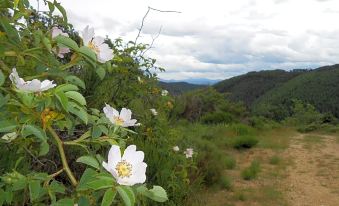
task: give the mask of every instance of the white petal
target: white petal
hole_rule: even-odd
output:
[[[89,28],[89,26],[86,26],[82,33],[83,42],[86,47],[90,41],[91,41],[94,36],[94,30],[93,28]]]
[[[131,120],[131,116],[132,114],[131,110],[124,108],[123,107],[120,113],[120,118],[124,120],[125,121]]]
[[[142,162],[144,158],[144,152],[140,151],[136,151],[136,146],[134,145],[129,145],[125,150],[122,159],[125,160],[130,163],[135,164]]]
[[[102,63],[106,63],[104,62],[111,60],[113,57],[113,50],[109,48],[110,47],[106,44],[102,44],[98,47],[100,52],[98,54],[98,61]]]
[[[125,127],[136,126],[136,124],[137,120],[135,119],[130,119],[132,120],[128,120],[124,122],[122,126]]]
[[[147,164],[144,162],[143,162],[133,165],[133,169],[132,173],[131,180],[134,184],[143,183],[146,181],[146,172]]]
[[[115,123],[114,117],[119,117],[119,112],[109,105],[107,103],[106,105],[103,109],[103,111],[106,117],[113,123]]]
[[[45,81],[41,82],[41,91],[44,91],[52,88],[56,86],[57,85],[52,83],[54,82],[49,80],[43,80]]]
[[[104,39],[105,40],[103,37],[97,36],[95,37],[94,37],[92,41],[95,45],[99,46],[104,43]]]
[[[131,179],[132,178],[116,178],[118,184],[122,185],[131,186],[135,184]]]
[[[103,162],[102,165],[107,171],[111,173],[114,178],[117,179],[118,177],[117,172],[116,174],[115,168],[111,168],[108,164],[109,163]]]
[[[108,166],[111,168],[115,168],[116,164],[120,161],[121,161],[121,154],[120,147],[116,145],[112,145],[110,151],[109,149],[108,158]]]
[[[31,80],[33,81],[28,81],[22,85],[17,85],[21,87],[17,89],[19,89],[24,91],[33,92],[39,92],[41,87],[41,82],[39,80],[35,79]]]

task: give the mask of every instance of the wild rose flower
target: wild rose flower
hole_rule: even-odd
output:
[[[193,148],[187,148],[184,152],[184,153],[187,159],[188,158],[192,158],[192,157],[194,153]]]
[[[168,95],[168,91],[166,90],[162,90],[161,95],[163,96],[167,96]]]
[[[155,116],[159,115],[157,114],[159,113],[155,110],[157,109],[152,108],[151,110],[150,108],[151,113]]]
[[[103,111],[108,119],[114,124],[120,126],[125,127],[136,126],[137,119],[131,119],[132,114],[131,110],[124,108],[123,107],[120,113],[109,105],[107,103],[106,105],[103,109]]]
[[[180,150],[178,146],[174,146],[173,149],[173,151],[178,152]]]
[[[56,54],[57,54],[58,57],[63,58],[64,58],[64,54],[66,54],[70,52],[70,49],[66,47],[60,47],[58,48],[53,48],[52,51]],[[53,27],[52,30],[52,37],[53,39],[59,35],[68,37],[69,35],[66,33],[62,32],[62,30],[56,27]]]
[[[107,61],[111,60],[113,57],[113,50],[109,48],[108,44],[104,43],[104,38],[99,36],[95,36],[94,29],[88,26],[83,30],[82,35],[84,45],[88,47],[96,53],[98,61],[101,63],[105,63]]]
[[[56,86],[56,84],[53,84],[53,81],[47,80],[45,80],[41,82],[40,80],[34,79],[31,81],[25,81],[21,78],[19,76],[16,70],[16,68],[14,68],[13,67],[12,72],[9,77],[10,79],[17,89],[26,92],[40,92],[45,91],[52,88]]]
[[[118,184],[131,186],[139,183],[141,184],[146,181],[146,173],[147,163],[143,162],[144,158],[144,153],[141,151],[136,151],[136,145],[131,145],[126,148],[123,155],[121,155],[120,147],[116,145],[112,145],[108,155],[108,162],[103,162],[102,164],[105,169],[113,175],[116,180]]]

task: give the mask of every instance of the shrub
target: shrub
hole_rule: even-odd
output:
[[[233,124],[230,126],[230,130],[235,133],[236,136],[253,135],[254,135],[255,132],[253,128],[247,125],[243,124],[239,124],[241,123],[237,124]]]
[[[208,124],[225,123],[230,123],[234,121],[234,117],[230,114],[226,112],[218,111],[217,112],[209,113],[205,115],[201,118],[201,122]]]
[[[248,149],[254,147],[258,142],[257,138],[256,138],[253,136],[238,136],[240,137],[235,137],[233,141],[233,147],[237,149]]]
[[[249,167],[244,169],[241,173],[242,178],[245,180],[250,180],[255,179],[260,171],[260,163],[258,161],[254,160]]]
[[[227,169],[234,169],[236,166],[236,159],[234,157],[230,156],[226,156],[225,159],[226,170]]]
[[[230,190],[232,187],[232,182],[230,177],[226,176],[222,176],[220,183],[222,185],[220,185],[223,189]]]

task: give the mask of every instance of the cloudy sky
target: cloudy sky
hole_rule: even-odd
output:
[[[315,68],[322,65],[339,63],[339,0],[333,0],[185,0],[65,0],[59,0],[68,12],[69,20],[77,30],[82,30],[87,24],[95,28],[96,34],[113,38],[121,37],[125,40],[134,40],[143,17],[147,10],[148,6],[162,10],[173,10],[178,11],[182,13],[163,13],[151,11],[146,19],[142,34],[139,42],[148,43],[152,42],[152,37],[156,36],[162,27],[161,33],[154,43],[154,48],[149,51],[147,55],[157,59],[157,64],[165,68],[166,72],[159,74],[160,78],[169,79],[205,78],[214,79],[223,79],[248,72],[266,69],[276,69]]]

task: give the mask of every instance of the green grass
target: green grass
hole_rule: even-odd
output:
[[[228,156],[230,155],[226,156],[224,160],[225,162],[226,169],[229,169],[230,170],[235,168],[236,166],[236,159],[232,156]]]
[[[281,162],[281,158],[279,156],[275,155],[270,158],[269,163],[273,165],[277,165]]]
[[[305,135],[303,139],[306,143],[321,143],[323,142],[322,137],[315,135]]]
[[[255,160],[254,160],[249,167],[245,168],[241,173],[242,178],[245,180],[250,180],[255,179],[260,171],[261,170],[259,161]]]

